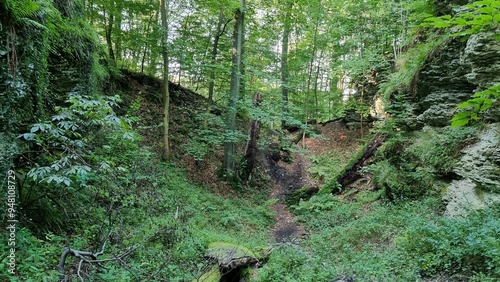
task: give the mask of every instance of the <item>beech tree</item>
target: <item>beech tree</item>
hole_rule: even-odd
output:
[[[236,178],[235,163],[235,147],[234,132],[236,129],[236,121],[237,103],[240,95],[242,59],[242,54],[244,35],[244,22],[245,8],[246,0],[240,0],[240,6],[235,11],[234,22],[232,57],[231,82],[230,86],[228,107],[226,125],[226,139],[224,143],[223,177],[229,180]]]
[[[169,92],[169,82],[168,78],[169,70],[168,42],[168,23],[167,19],[168,15],[168,7],[169,3],[168,0],[161,0],[161,9],[162,35],[162,47],[163,69],[163,97],[164,101],[163,114],[163,156],[166,160],[170,157],[169,138],[169,105],[170,105],[169,101],[170,97]]]

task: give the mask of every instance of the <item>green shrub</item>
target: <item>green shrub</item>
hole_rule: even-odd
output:
[[[491,209],[479,211],[471,214],[466,218],[447,219],[443,218],[434,223],[426,222],[410,225],[401,242],[401,247],[407,255],[407,259],[416,261],[421,272],[425,275],[433,275],[440,272],[455,273],[466,273],[472,276],[494,278],[500,278],[500,234],[500,206]]]
[[[381,160],[369,166],[368,170],[374,175],[374,180],[377,187],[384,190],[387,198],[393,200],[416,199],[425,195],[439,192],[444,184],[455,177],[453,171],[459,160],[461,149],[475,140],[476,127],[462,127],[456,128],[448,127],[441,129],[425,128],[417,134],[411,134],[403,132],[393,133],[391,137],[376,153],[376,160]]]

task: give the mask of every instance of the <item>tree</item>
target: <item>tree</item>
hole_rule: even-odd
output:
[[[168,74],[169,74],[168,42],[168,23],[167,19],[169,2],[166,0],[161,0],[161,12],[162,34],[162,47],[163,69],[163,97],[164,101],[163,116],[163,158],[167,160],[170,156],[169,139],[169,110],[170,102]]]
[[[214,40],[212,49],[211,58],[212,69],[210,72],[209,84],[208,97],[209,100],[212,101],[213,97],[215,82],[215,71],[214,67],[216,63],[219,42],[220,38],[224,33],[227,25],[231,20],[231,19],[225,21],[225,24],[224,21],[224,8],[222,7],[219,14],[218,19],[217,28],[214,36]]]
[[[281,87],[283,107],[283,112],[282,127],[285,127],[288,114],[289,114],[288,105],[288,84],[289,80],[288,63],[288,57],[289,39],[291,26],[290,21],[290,16],[291,10],[293,6],[293,1],[288,1],[283,21],[283,33],[281,45],[282,45],[281,58],[281,83],[282,83]]]
[[[243,35],[244,26],[245,0],[240,0],[241,6],[236,9],[234,18],[235,20],[233,36],[232,59],[231,79],[226,127],[226,139],[224,143],[224,149],[223,176],[226,180],[230,180],[236,178],[235,163],[235,141],[233,137],[236,127],[236,121],[237,103],[239,98],[241,82],[240,84],[242,61],[242,54],[244,34]]]

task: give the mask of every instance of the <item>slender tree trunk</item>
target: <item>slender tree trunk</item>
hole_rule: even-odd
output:
[[[213,101],[213,97],[215,82],[215,66],[217,57],[219,40],[223,33],[226,26],[229,21],[224,25],[224,29],[222,29],[223,25],[224,9],[222,8],[221,7],[218,20],[217,29],[214,37],[214,41],[211,56],[211,64],[212,64],[210,73],[209,84],[209,88],[208,97],[209,101]]]
[[[240,31],[239,29],[240,37],[240,78],[239,97],[243,98],[246,96],[244,96],[246,92],[246,69],[245,60],[243,59],[245,56],[244,51],[245,53],[245,46],[244,48],[245,38],[245,34],[246,30],[244,18],[244,13],[242,12],[241,16]],[[241,0],[241,4],[244,10],[246,0]]]
[[[246,162],[246,166],[244,168],[242,172],[242,179],[246,181],[250,180],[257,154],[258,146],[257,146],[260,133],[261,121],[257,119],[251,120],[250,125],[248,136],[248,140],[246,145],[244,158]],[[259,107],[260,103],[262,100],[262,94],[255,92],[253,99],[253,103],[254,107]]]
[[[307,125],[309,117],[308,96],[309,92],[311,88],[313,71],[314,62],[316,54],[317,46],[317,32],[319,24],[319,18],[316,22],[315,29],[314,28],[313,46],[310,63],[308,72],[307,89],[305,92],[305,115],[306,113],[305,122]]]
[[[286,122],[288,118],[289,112],[288,100],[289,88],[288,54],[289,42],[290,28],[291,30],[290,23],[290,11],[293,6],[293,2],[289,2],[286,8],[285,16],[284,21],[284,27],[282,40],[281,61],[281,87],[283,108],[282,109],[283,113],[282,114],[283,118],[282,119],[282,128],[286,128]]]
[[[242,59],[243,29],[243,23],[245,4],[245,0],[241,0],[241,7],[235,11],[235,22],[233,35],[232,62],[231,80],[230,89],[227,121],[226,124],[226,133],[230,135],[236,130],[236,121],[237,103],[240,91],[240,82]],[[227,180],[236,180],[235,161],[235,141],[230,139],[231,140],[225,140],[224,145],[223,177]]]
[[[106,33],[106,41],[108,46],[108,50],[110,59],[114,62],[115,61],[115,57],[113,49],[112,34],[114,20],[114,16],[112,12],[108,10],[108,20],[105,33]]]
[[[314,85],[314,90],[315,106],[315,114],[316,124],[318,121],[319,116],[318,113],[319,106],[318,99],[318,81],[320,70],[320,65],[323,55],[323,50],[321,50],[320,53],[318,61],[319,61],[317,65],[316,70]]]
[[[149,63],[147,69],[147,74],[151,76],[156,76],[157,74],[157,65],[159,54],[154,49],[156,46],[155,41],[154,43],[150,45],[150,50],[148,58]],[[154,18],[152,23],[156,23],[151,25],[153,25],[153,27],[152,32],[156,32],[158,31],[156,25],[159,21],[160,13],[156,12],[154,14]]]
[[[167,45],[168,43],[168,24],[167,20],[168,6],[168,0],[161,0],[161,12],[162,34],[162,47],[163,69],[163,97],[164,101],[163,122],[164,126],[163,139],[163,159],[169,159],[170,155],[169,140],[168,134],[169,134],[169,84],[168,78],[169,70],[169,62]]]
[[[114,24],[115,44],[114,55],[116,60],[119,61],[122,59],[122,32],[121,28],[122,22],[122,18],[123,2],[121,1],[116,1],[115,3],[117,11],[116,12],[116,23]]]
[[[146,44],[144,45],[142,57],[141,62],[141,73],[144,73],[144,68],[146,56],[149,49],[149,40],[146,40]],[[154,11],[152,11],[149,18],[147,26],[145,32],[145,34],[149,34],[150,30],[151,23],[154,15]]]

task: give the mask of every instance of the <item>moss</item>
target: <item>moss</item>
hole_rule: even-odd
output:
[[[206,256],[216,258],[219,262],[223,262],[230,259],[235,258],[242,257],[246,256],[257,257],[254,252],[247,248],[243,246],[231,243],[225,242],[214,242],[209,244]]]
[[[219,267],[217,265],[213,265],[210,270],[209,270],[202,275],[196,279],[192,280],[192,282],[218,282],[220,281],[222,276],[221,275],[219,271]]]
[[[286,203],[289,205],[294,205],[298,204],[301,200],[308,200],[315,194],[319,191],[319,188],[315,187],[303,187],[299,189],[298,189],[287,195]]]

